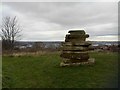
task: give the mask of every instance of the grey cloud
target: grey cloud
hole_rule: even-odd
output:
[[[117,14],[116,5],[116,3],[54,3],[56,2],[50,3],[32,3],[28,2],[30,3],[7,3],[7,5],[9,5],[18,11],[25,14],[30,14],[37,18],[37,19],[42,18],[47,19],[48,21],[60,24],[64,25],[62,26],[69,25],[88,25],[94,23],[92,24],[106,23],[114,21],[112,22],[114,22],[118,19],[116,18],[115,18]]]
[[[30,21],[28,19],[36,21],[36,25],[38,25],[38,28],[34,26],[31,26],[32,28],[37,30],[33,30],[37,32],[41,31],[41,33],[43,33],[42,31],[43,30],[39,30],[39,26],[40,22],[45,22],[47,27],[42,29],[45,30],[46,32],[50,30],[56,31],[56,29],[63,31],[73,28],[85,28],[88,33],[90,33],[91,36],[95,36],[100,35],[98,36],[105,35],[117,35],[117,13],[118,15],[117,7],[117,3],[113,3],[107,2],[102,3],[82,2],[78,3],[62,2],[57,3],[55,2],[42,2],[38,3],[38,2],[33,3],[29,2],[25,3],[17,2],[13,3],[3,3],[3,5],[6,5],[16,12],[18,12],[22,14],[27,17],[26,22],[27,20]],[[65,34],[61,34],[61,36],[54,35],[53,39],[55,37],[60,39]],[[43,37],[46,39],[52,38],[51,35],[46,37],[45,37],[41,35],[41,39]],[[33,22],[29,22],[29,24],[33,25],[35,25],[31,23]]]

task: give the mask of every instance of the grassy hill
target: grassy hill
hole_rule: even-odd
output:
[[[118,72],[117,69],[118,69],[117,60],[118,56],[117,53],[94,52],[91,52],[90,55],[91,57],[95,58],[96,62],[94,66],[86,66],[68,67],[60,67],[61,58],[59,57],[59,53],[55,53],[42,55],[38,56],[29,56],[13,57],[5,56],[4,55],[2,64],[3,66],[3,87],[6,88],[6,87],[11,88],[108,88],[117,87]]]

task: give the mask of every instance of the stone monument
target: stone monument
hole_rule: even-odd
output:
[[[67,32],[71,34],[67,34],[65,38],[65,41],[62,45],[62,52],[60,56],[62,57],[62,61],[60,65],[61,66],[70,66],[79,65],[83,65],[85,64],[90,65],[94,63],[94,59],[89,57],[88,50],[90,49],[91,45],[91,43],[86,41],[86,38],[90,37],[88,36],[90,35],[86,34],[84,30],[69,30],[71,31]]]

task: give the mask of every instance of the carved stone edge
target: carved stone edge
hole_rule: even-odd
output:
[[[91,65],[95,64],[95,59],[94,58],[90,58],[90,60],[89,58],[87,62],[83,62],[73,63],[67,63],[61,62],[60,65],[62,67],[70,66],[74,66],[87,65]]]

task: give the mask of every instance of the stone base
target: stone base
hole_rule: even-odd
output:
[[[73,66],[86,65],[93,65],[95,63],[95,59],[94,58],[90,58],[90,60],[89,58],[87,62],[83,62],[71,63],[67,63],[61,62],[60,65],[62,67],[69,66]]]

